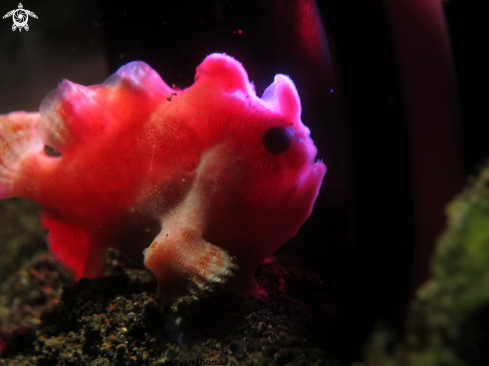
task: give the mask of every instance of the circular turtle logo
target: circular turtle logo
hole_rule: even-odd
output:
[[[29,29],[29,27],[27,23],[28,21],[29,16],[30,16],[37,19],[37,15],[32,12],[28,10],[24,9],[22,3],[19,3],[18,8],[9,12],[3,16],[3,19],[12,16],[13,20],[13,24],[12,29],[14,31],[19,28],[19,32],[24,28],[27,32]]]

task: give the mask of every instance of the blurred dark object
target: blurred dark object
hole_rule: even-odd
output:
[[[411,288],[413,293],[429,276],[430,263],[436,240],[445,226],[446,216],[443,208],[462,190],[464,173],[462,149],[462,142],[455,73],[450,45],[441,1],[437,0],[384,0],[391,35],[396,55],[396,61],[401,89],[409,143],[412,188],[413,194],[413,257],[414,263]]]
[[[359,357],[362,345],[375,323],[381,320],[398,332],[402,332],[405,311],[408,301],[411,270],[412,242],[412,196],[407,129],[396,65],[394,50],[389,33],[389,28],[382,1],[327,1],[319,3],[326,28],[334,41],[336,58],[341,77],[341,84],[344,95],[345,123],[347,127],[348,159],[351,198],[349,236],[351,252],[349,268],[350,279],[339,280],[344,287],[342,307],[344,319],[343,333],[338,336],[338,347],[341,359],[348,361]]]
[[[475,0],[450,0],[445,3],[445,11],[454,59],[459,95],[466,174],[474,174],[489,156],[489,122],[487,108],[487,102],[489,98],[489,90],[487,86],[489,82],[489,73],[487,69],[489,62],[489,55],[486,51],[484,46],[487,42],[487,37],[489,33],[489,26],[483,2]]]

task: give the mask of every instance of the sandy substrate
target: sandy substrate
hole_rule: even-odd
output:
[[[105,276],[95,280],[83,279],[75,284],[68,274],[47,251],[38,219],[39,209],[35,204],[20,200],[0,201],[0,244],[4,253],[0,259],[0,365],[152,365],[177,364],[265,365],[331,365],[330,355],[331,339],[338,316],[335,304],[321,280],[313,271],[303,267],[295,259],[281,257],[268,261],[259,268],[257,278],[264,294],[259,298],[244,298],[218,290],[209,296],[187,304],[181,303],[177,310],[160,307],[155,294],[156,284],[150,273],[127,262],[113,251],[109,254]]]

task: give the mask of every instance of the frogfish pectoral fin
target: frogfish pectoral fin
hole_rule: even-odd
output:
[[[84,277],[90,278],[94,278],[102,274],[105,263],[107,248],[96,240],[87,230],[77,225],[63,221],[45,211],[42,216],[42,223],[50,230],[47,237],[49,247],[51,251],[55,256],[69,271],[73,273],[76,281]]]
[[[169,304],[187,294],[197,296],[213,289],[215,284],[224,283],[227,277],[232,275],[232,270],[238,267],[234,263],[235,258],[230,256],[225,250],[204,240],[200,232],[194,228],[188,226],[182,227],[173,227],[164,228],[145,252],[145,265],[155,276],[158,282],[158,294],[164,303]]]
[[[15,190],[15,184],[18,178],[20,168],[26,156],[35,151],[41,151],[43,146],[38,137],[37,131],[40,119],[39,113],[17,112],[13,112],[5,115],[0,115],[0,199],[7,198],[20,195]]]

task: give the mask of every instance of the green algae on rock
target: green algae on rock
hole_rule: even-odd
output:
[[[489,256],[489,162],[476,178],[471,178],[467,187],[447,208],[448,221],[446,230],[439,239],[432,263],[432,277],[417,291],[416,298],[409,310],[405,340],[396,346],[390,355],[385,350],[389,337],[386,329],[375,333],[366,351],[366,364],[373,366],[440,366],[487,365],[489,361]]]

